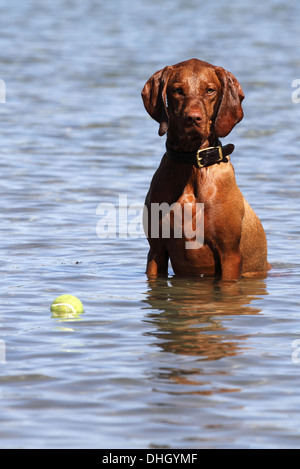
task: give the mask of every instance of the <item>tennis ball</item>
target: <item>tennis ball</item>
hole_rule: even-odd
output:
[[[79,299],[71,295],[62,295],[56,298],[53,302],[51,306],[51,311],[55,316],[60,317],[71,317],[76,316],[83,313],[84,311],[83,305]]]

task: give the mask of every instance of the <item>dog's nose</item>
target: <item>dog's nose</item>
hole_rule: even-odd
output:
[[[202,120],[202,115],[200,110],[191,110],[186,113],[186,120],[189,125],[196,124],[200,124]]]

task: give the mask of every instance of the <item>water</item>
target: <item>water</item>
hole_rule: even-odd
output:
[[[299,78],[299,3],[273,0],[267,2],[168,0],[60,1],[1,1],[0,77],[6,83],[6,103],[1,105],[1,224],[0,403],[0,447],[7,448],[300,448],[300,379],[299,254],[300,104],[292,103],[292,81]],[[269,239],[269,260],[274,266],[266,279],[244,279],[226,288],[207,279],[178,279],[170,272],[169,278],[149,284],[144,273],[148,246],[144,237],[98,238],[96,229],[100,218],[97,208],[102,203],[118,204],[120,196],[130,204],[143,203],[150,181],[164,150],[164,139],[157,137],[157,124],[147,116],[139,96],[144,83],[157,69],[193,57],[227,68],[239,79],[246,95],[244,103],[245,118],[225,140],[237,146],[232,158],[240,188],[261,219]],[[71,319],[51,317],[50,303],[64,292],[78,296],[85,305],[85,314]]]

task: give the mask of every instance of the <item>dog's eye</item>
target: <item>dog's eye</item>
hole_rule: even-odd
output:
[[[183,91],[182,88],[178,87],[177,87],[173,89],[173,93],[176,94],[183,95]]]
[[[207,94],[210,95],[211,95],[216,91],[212,88],[208,88],[207,90]]]

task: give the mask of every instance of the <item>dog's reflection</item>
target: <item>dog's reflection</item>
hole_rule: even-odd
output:
[[[231,327],[233,315],[258,315],[262,310],[251,304],[254,300],[267,295],[266,285],[264,279],[243,279],[233,284],[226,284],[209,279],[186,279],[174,277],[166,279],[159,278],[148,282],[149,287],[145,301],[148,311],[145,320],[154,326],[153,332],[148,332],[159,340],[155,343],[164,351],[178,354],[191,355],[198,357],[204,360],[217,360],[226,356],[238,354],[247,346],[246,341],[248,335],[237,332]]]

